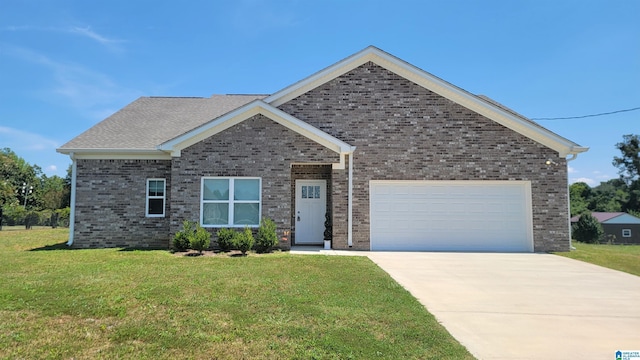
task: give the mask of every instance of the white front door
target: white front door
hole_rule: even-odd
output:
[[[326,180],[296,180],[295,237],[295,244],[323,244],[325,226],[324,225],[326,208]]]

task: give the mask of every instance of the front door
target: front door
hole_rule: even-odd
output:
[[[326,180],[296,180],[295,237],[295,244],[323,244],[324,226],[326,207]]]

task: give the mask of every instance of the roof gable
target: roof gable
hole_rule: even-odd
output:
[[[314,141],[333,151],[342,155],[352,152],[355,148],[345,142],[334,137],[260,100],[256,100],[248,104],[239,108],[182,135],[168,141],[158,146],[159,150],[170,152],[172,156],[180,156],[180,152],[184,149],[246,120],[256,115],[261,114],[285,127]],[[344,166],[344,157],[341,157],[341,164],[336,167]]]
[[[372,62],[427,89],[461,105],[529,138],[558,152],[561,157],[572,155],[587,151],[587,147],[582,147],[552,132],[532,121],[496,103],[472,94],[373,46],[369,46],[363,50],[267,97],[263,101],[276,107],[344,74],[368,62]]]

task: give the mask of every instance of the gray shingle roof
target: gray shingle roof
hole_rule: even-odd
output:
[[[159,145],[257,99],[263,99],[267,95],[215,95],[209,98],[151,97],[141,97],[62,146],[59,150],[86,149],[111,149],[154,150]]]

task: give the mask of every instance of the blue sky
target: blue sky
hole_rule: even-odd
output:
[[[213,94],[273,93],[372,44],[472,93],[486,95],[530,118],[564,117],[586,115],[640,107],[640,0],[430,1],[393,0],[277,1],[256,0],[198,1],[127,0],[87,1],[1,0],[0,23],[0,148],[9,147],[30,163],[40,165],[46,174],[65,176],[70,158],[56,153],[55,149],[140,96],[209,96]],[[623,134],[640,134],[640,110],[583,119],[538,121],[545,127],[591,150],[569,163],[570,181],[584,181],[592,185],[618,176],[611,163]]]

